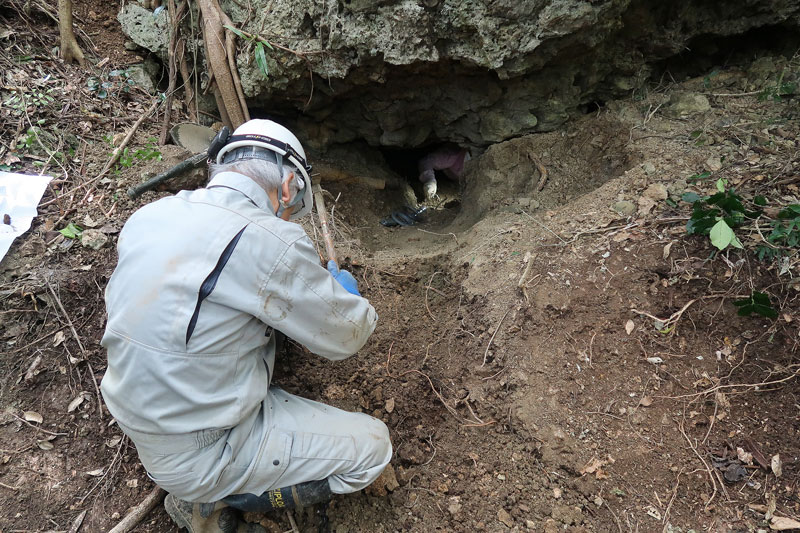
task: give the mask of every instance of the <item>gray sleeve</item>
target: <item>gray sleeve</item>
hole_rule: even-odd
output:
[[[378,318],[374,309],[366,299],[349,293],[339,285],[325,268],[319,265],[319,258],[309,238],[305,236],[290,244],[258,291],[260,308],[256,316],[262,321],[307,347],[311,352],[332,360],[340,360],[354,354],[364,345],[374,329]]]

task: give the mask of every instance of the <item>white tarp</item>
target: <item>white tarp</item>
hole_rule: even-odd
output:
[[[21,235],[31,227],[32,220],[37,214],[37,207],[48,184],[53,178],[48,176],[28,175],[0,171],[0,261],[4,258],[15,238]]]

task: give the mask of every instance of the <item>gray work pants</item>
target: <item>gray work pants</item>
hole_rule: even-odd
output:
[[[261,406],[234,428],[223,430],[207,430],[183,435],[152,435],[134,431],[121,425],[122,429],[135,444],[141,461],[154,482],[177,497],[192,502],[216,502],[229,495],[248,493],[259,495],[269,490],[309,481],[327,479],[333,493],[348,493],[363,489],[377,478],[391,459],[392,447],[386,425],[379,420],[363,413],[351,413],[317,402],[295,396],[271,386]]]

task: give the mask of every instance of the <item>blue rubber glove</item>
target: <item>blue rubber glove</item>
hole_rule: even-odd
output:
[[[346,290],[352,294],[359,296],[361,296],[357,287],[357,282],[350,272],[344,270],[340,270],[335,262],[331,260],[327,264],[327,268],[337,282]]]

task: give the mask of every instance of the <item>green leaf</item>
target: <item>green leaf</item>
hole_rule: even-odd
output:
[[[705,179],[711,176],[711,172],[706,171],[706,172],[695,174],[689,177],[688,180],[690,182],[700,181]]]
[[[723,220],[719,220],[711,229],[709,235],[711,241],[714,246],[720,250],[723,250],[730,245],[739,248],[743,247],[740,242],[739,242],[730,226]]]
[[[236,35],[241,38],[247,38],[242,32],[242,31],[230,25],[224,25],[224,27],[232,32]]]
[[[717,189],[720,193],[724,193],[727,184],[727,180],[724,178],[719,178],[716,183],[716,187]]]
[[[264,46],[261,41],[256,44],[255,57],[258,66],[265,76],[269,75],[268,65]]]
[[[262,39],[258,41],[267,47],[271,50],[274,50],[273,46],[267,41]]]
[[[772,305],[767,294],[754,291],[749,298],[738,300],[733,302],[735,306],[739,307],[737,314],[741,316],[749,316],[754,313],[769,318],[778,318],[778,312]]]
[[[80,238],[83,230],[78,226],[70,222],[66,227],[58,231],[67,238],[72,239]]]
[[[763,196],[758,195],[754,197],[754,201],[755,205],[759,206],[763,206],[762,207],[767,205],[767,199]]]
[[[689,203],[693,203],[702,200],[701,196],[694,192],[685,192],[681,197],[681,199],[685,202]]]

